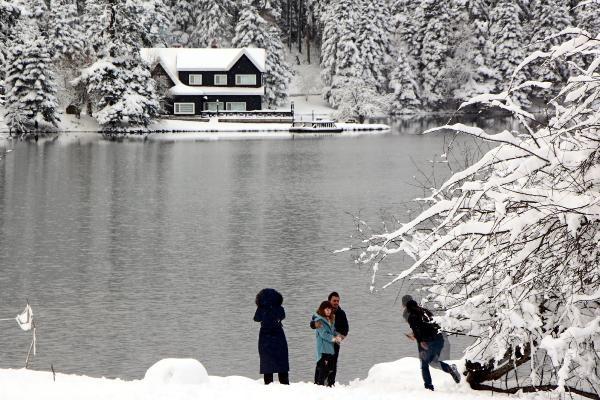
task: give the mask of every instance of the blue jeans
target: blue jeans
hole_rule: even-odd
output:
[[[429,389],[433,389],[433,386],[429,366],[431,364],[435,366],[439,365],[444,372],[451,373],[451,369],[449,365],[439,360],[440,354],[444,346],[444,338],[440,335],[433,340],[427,343],[427,349],[420,347],[419,357],[421,361],[421,369],[425,387]]]

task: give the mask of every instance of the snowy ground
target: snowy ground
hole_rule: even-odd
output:
[[[536,400],[556,398],[548,394],[536,395],[509,396],[472,391],[465,382],[456,385],[448,374],[435,370],[431,370],[436,392],[426,391],[423,387],[418,360],[414,358],[405,358],[394,362],[374,365],[365,380],[355,380],[346,385],[340,385],[333,388],[320,387],[308,382],[292,383],[289,387],[276,384],[264,386],[261,381],[238,376],[223,377],[203,376],[202,370],[198,373],[188,363],[178,368],[164,367],[145,379],[129,381],[61,374],[57,373],[54,382],[52,372],[8,369],[0,370],[0,400],[107,400],[133,400],[137,399],[152,400],[186,400],[190,399],[232,400],[236,399],[285,400],[325,399],[346,400],[422,400],[470,400],[506,398]]]
[[[303,134],[293,134],[289,132],[290,123],[233,123],[219,122],[214,118],[207,122],[165,119],[156,122],[148,127],[149,133],[145,139],[150,140],[232,140],[255,139],[287,139],[305,137],[328,136],[328,134],[311,135]],[[326,105],[318,95],[292,97],[295,107],[297,118],[307,120],[313,118],[329,118],[333,110]],[[78,139],[86,133],[96,133],[100,130],[94,118],[84,115],[79,120],[71,115],[61,115],[60,130],[70,139]],[[333,134],[340,137],[379,133],[390,130],[387,125],[379,124],[372,124],[364,125],[358,124],[338,123],[345,131],[341,134]],[[8,138],[8,130],[2,118],[3,111],[0,107],[0,141]],[[132,138],[143,138],[145,137],[136,135]],[[289,109],[289,105],[281,109]]]

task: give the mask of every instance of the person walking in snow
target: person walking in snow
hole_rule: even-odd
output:
[[[334,318],[334,330],[341,336],[341,340],[345,339],[349,332],[349,323],[345,311],[340,306],[340,295],[335,291],[329,294],[328,299],[333,308]],[[332,372],[328,375],[327,385],[331,387],[335,385],[340,347],[340,343],[334,343],[334,356],[332,368]],[[316,329],[320,323],[317,323],[313,318],[310,323],[311,329]]]
[[[274,289],[267,288],[260,291],[257,295],[255,301],[257,308],[253,319],[261,324],[259,335],[258,346],[260,361],[260,373],[264,375],[264,383],[267,385],[273,382],[273,377],[274,373],[278,373],[278,379],[281,384],[289,384],[289,364],[287,340],[282,325],[282,320],[285,319],[285,311],[282,305],[283,301],[283,297],[279,292]]]
[[[430,363],[438,362],[443,371],[451,375],[456,383],[460,382],[461,376],[455,365],[451,365],[439,360],[440,355],[444,345],[444,340],[439,327],[433,320],[433,316],[430,311],[420,306],[413,300],[406,301],[407,320],[412,330],[412,337],[418,342],[419,350],[419,356],[421,363],[421,370],[425,388],[433,391],[434,389],[429,368]]]
[[[333,371],[335,353],[334,344],[341,342],[342,336],[335,331],[334,324],[334,308],[329,301],[322,301],[313,318],[317,326],[315,330],[316,344],[316,357],[317,361],[315,373],[315,384],[320,385],[325,385],[326,381],[328,386],[332,386],[328,378]]]

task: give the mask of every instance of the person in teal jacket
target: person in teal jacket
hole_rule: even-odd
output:
[[[323,301],[314,315],[313,320],[321,322],[320,327],[315,329],[316,345],[316,355],[317,361],[315,375],[315,384],[324,386],[328,376],[333,372],[335,350],[334,343],[340,343],[343,337],[338,335],[334,327],[334,318],[333,307],[329,301]]]

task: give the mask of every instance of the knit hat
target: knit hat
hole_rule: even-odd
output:
[[[407,294],[403,296],[401,300],[402,304],[402,305],[406,307],[407,303],[412,300],[413,300],[413,297],[411,295]]]

